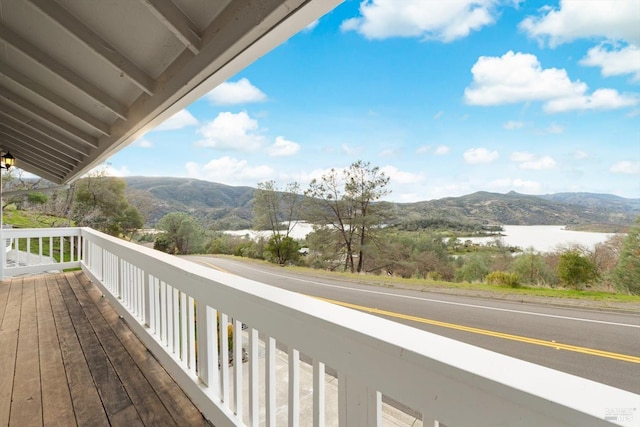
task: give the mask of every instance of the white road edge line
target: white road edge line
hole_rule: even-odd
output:
[[[594,323],[617,326],[636,328],[640,329],[640,325],[629,324],[588,319],[539,313],[517,310],[507,309],[447,301],[433,299],[421,297],[417,297],[370,290],[366,289],[347,288],[357,292],[369,293],[408,299],[419,300],[436,303],[452,305],[480,309],[505,312],[535,316]],[[244,268],[264,274],[295,280],[306,283],[314,284],[320,286],[344,289],[346,287],[304,279],[269,272],[252,268],[237,262],[236,264]]]

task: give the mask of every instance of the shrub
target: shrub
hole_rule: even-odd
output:
[[[491,285],[505,286],[515,288],[520,286],[520,279],[518,274],[501,271],[494,271],[486,276],[486,282]]]
[[[580,289],[584,285],[593,282],[597,277],[597,270],[595,264],[588,259],[576,250],[571,250],[561,254],[558,265],[558,275],[563,283],[568,286],[575,289]]]

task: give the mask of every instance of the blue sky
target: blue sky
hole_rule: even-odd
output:
[[[294,181],[306,186],[331,168],[342,169],[358,159],[368,161],[390,176],[388,200],[406,203],[485,191],[536,194],[583,191],[640,198],[640,0],[509,1],[491,0],[368,0],[363,2],[347,0],[321,19],[108,160],[112,175],[172,176],[196,178],[231,185],[257,186],[260,181],[273,180],[281,187]]]

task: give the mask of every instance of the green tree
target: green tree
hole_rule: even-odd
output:
[[[139,211],[133,206],[128,206],[124,211],[120,219],[120,225],[122,229],[124,235],[130,240],[138,229],[142,228],[144,224],[144,221]]]
[[[294,182],[289,184],[282,190],[277,189],[275,181],[266,181],[258,184],[258,188],[254,193],[253,216],[254,228],[258,230],[269,230],[271,234],[266,249],[274,261],[282,265],[297,255],[297,245],[290,236],[299,218],[303,198],[301,197],[299,184]]]
[[[570,250],[560,254],[558,265],[558,275],[561,281],[568,286],[574,288],[580,288],[582,285],[592,283],[597,277],[597,269],[595,264],[577,250]]]
[[[377,167],[372,167],[369,162],[358,161],[353,163],[341,173],[333,168],[319,179],[314,179],[305,192],[307,219],[320,230],[335,231],[344,254],[344,270],[363,272],[367,246],[377,230],[381,228],[384,219],[382,210],[377,209],[375,203],[389,192],[386,187],[390,179]],[[357,268],[355,261],[356,255],[358,259]]]
[[[165,233],[158,235],[154,244],[154,248],[173,254],[187,254],[199,252],[202,248],[204,231],[201,225],[192,217],[184,213],[176,212],[165,215],[158,223],[157,228]]]
[[[628,233],[623,242],[619,260],[617,265],[613,273],[614,284],[621,290],[636,295],[640,295],[640,217],[638,217],[634,225]]]
[[[72,212],[72,217],[79,226],[87,226],[115,236],[120,236],[126,229],[130,232],[133,226],[139,223],[133,207],[130,206],[125,197],[126,182],[120,178],[106,176],[106,172],[102,170],[78,181],[75,187],[75,201]]]
[[[491,261],[490,257],[485,254],[473,254],[464,258],[463,264],[457,269],[455,275],[456,281],[476,282],[477,281],[482,282],[491,271],[489,265]]]
[[[518,275],[524,283],[532,285],[553,285],[557,283],[557,278],[553,270],[545,261],[544,257],[536,252],[533,248],[529,248],[522,254],[515,256],[512,263],[511,262],[510,270]]]
[[[266,251],[281,265],[283,265],[288,261],[296,261],[299,255],[299,244],[291,237],[282,235],[278,233],[272,236],[268,241],[265,247]]]

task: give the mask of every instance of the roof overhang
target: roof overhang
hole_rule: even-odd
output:
[[[336,6],[340,0],[0,0],[0,151],[10,151],[17,159],[16,166],[58,184],[72,182],[139,137],[211,90]]]

